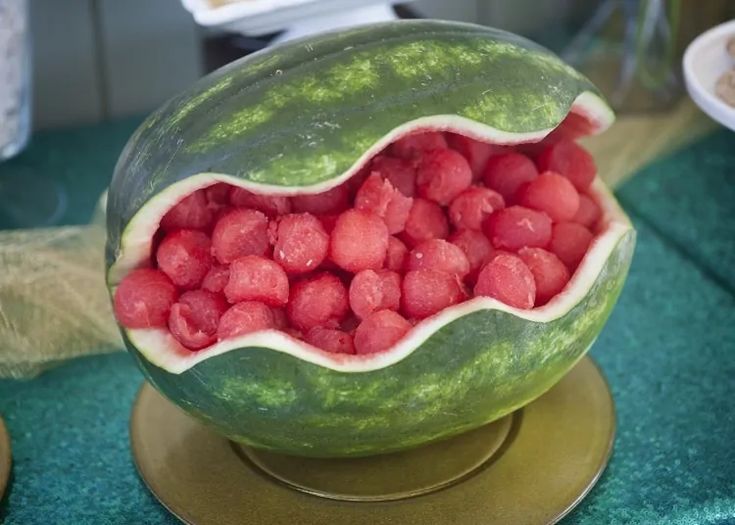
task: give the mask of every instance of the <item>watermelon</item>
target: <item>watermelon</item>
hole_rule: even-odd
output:
[[[475,25],[423,20],[370,25],[291,42],[237,61],[205,78],[155,111],[131,137],[116,167],[108,196],[107,280],[125,343],[148,380],[168,398],[216,431],[237,442],[282,453],[318,457],[368,456],[414,447],[476,428],[523,406],[549,389],[583,356],[601,330],[623,286],[636,238],[630,222],[599,178],[576,144],[544,151],[537,169],[558,174],[526,188],[538,178],[532,165],[529,178],[514,171],[508,185],[493,152],[516,155],[572,122],[587,133],[600,133],[612,123],[613,114],[589,81],[548,51],[516,35]],[[578,193],[594,205],[581,212]],[[571,233],[576,228],[589,232],[589,239]],[[459,135],[473,148],[457,147]]]

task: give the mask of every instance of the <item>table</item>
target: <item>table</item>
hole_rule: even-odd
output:
[[[564,520],[564,524],[735,524],[735,270],[735,134],[720,130],[648,166],[619,188],[618,195],[638,229],[638,245],[628,282],[613,315],[591,352],[609,379],[618,410],[618,435],[611,463],[593,492]],[[127,426],[131,403],[143,379],[126,353],[80,358],[28,381],[0,381],[0,412],[6,420],[14,447],[14,470],[10,490],[0,505],[0,521],[9,525],[39,523],[108,524],[139,523],[156,524],[177,523],[148,492],[136,474],[130,455]],[[31,150],[17,161],[45,170],[75,188],[65,222],[86,222],[99,193],[106,184],[117,153],[136,121],[129,121],[39,136]]]

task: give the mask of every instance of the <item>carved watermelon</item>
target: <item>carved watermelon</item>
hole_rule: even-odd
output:
[[[291,454],[328,457],[371,455],[407,448],[476,428],[527,404],[553,386],[584,354],[600,332],[622,288],[636,237],[629,221],[596,175],[593,160],[572,139],[607,129],[614,116],[589,81],[546,50],[516,35],[479,26],[435,21],[403,21],[337,32],[276,47],[236,62],[206,77],[150,116],[130,140],[116,167],[108,202],[107,280],[125,341],[149,381],[183,409],[234,441]]]

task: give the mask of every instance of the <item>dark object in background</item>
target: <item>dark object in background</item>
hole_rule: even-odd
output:
[[[237,59],[267,47],[268,43],[280,33],[274,33],[256,37],[252,37],[234,33],[226,33],[220,35],[205,37],[203,41],[204,61],[204,72],[208,73],[217,69]]]
[[[248,36],[237,33],[228,33],[215,35],[204,38],[204,67],[206,74],[232,61],[267,47],[272,40],[281,33],[277,32],[259,36]],[[392,6],[397,16],[402,19],[412,19],[420,17],[416,11],[406,5],[399,5]]]

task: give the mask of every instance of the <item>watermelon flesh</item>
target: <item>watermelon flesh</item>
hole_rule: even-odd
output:
[[[206,347],[216,342],[219,323],[222,316],[229,306],[222,295],[201,289],[184,292],[176,303],[172,305],[169,316],[168,327],[174,337],[188,348],[195,349]]]
[[[475,297],[489,297],[516,309],[529,310],[547,305],[567,287],[598,232],[604,230],[604,216],[590,189],[596,170],[589,154],[568,138],[539,148],[535,159],[523,154],[527,149],[487,144],[455,133],[424,131],[402,137],[366,163],[364,168],[349,180],[320,193],[287,196],[262,194],[222,182],[195,191],[178,202],[162,217],[156,238],[161,238],[150,267],[130,271],[116,288],[114,304],[118,321],[126,328],[164,328],[187,351],[197,352],[221,341],[264,330],[278,330],[331,354],[369,354],[387,351],[428,318]]]

